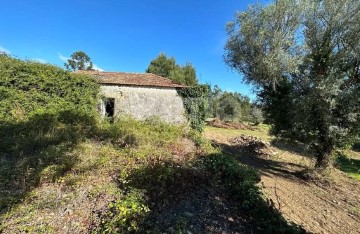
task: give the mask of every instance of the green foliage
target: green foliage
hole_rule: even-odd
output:
[[[223,92],[216,84],[213,89],[209,92],[208,97],[208,103],[209,103],[207,111],[207,117],[214,118],[219,118],[226,121],[245,121],[249,120],[250,114],[250,105],[251,107],[250,99],[246,96],[244,96],[239,93],[227,92],[228,91]]]
[[[241,164],[234,158],[228,155],[220,154],[214,154],[209,156],[205,156],[202,163],[209,172],[214,175],[214,181],[226,187],[233,199],[238,202],[242,210],[244,210],[249,217],[249,221],[257,228],[255,232],[258,233],[300,233],[299,227],[293,224],[289,225],[287,222],[275,208],[263,200],[260,189],[256,185],[260,180],[259,174],[253,169]]]
[[[289,81],[285,79],[283,79],[277,82],[276,89],[274,89],[272,85],[267,85],[262,88],[258,93],[259,100],[262,105],[263,109],[265,113],[265,118],[267,123],[271,124],[271,134],[283,138],[291,138],[291,132],[288,131],[292,125],[291,121],[293,117],[292,113],[293,107],[290,95],[293,89]]]
[[[90,57],[84,52],[82,51],[76,51],[78,52],[74,52],[64,65],[68,70],[74,70],[72,71],[81,70],[93,70],[93,64]]]
[[[199,84],[196,77],[196,71],[194,67],[193,67],[191,63],[186,63],[185,67],[177,64],[175,58],[171,57],[169,58],[162,52],[160,55],[151,61],[146,71],[148,73],[152,73],[160,76],[165,77],[170,79],[176,83],[192,86]]]
[[[128,147],[143,147],[147,145],[153,145],[151,146],[161,147],[165,146],[171,142],[173,142],[180,138],[184,133],[182,128],[178,126],[167,124],[155,118],[148,119],[144,121],[138,121],[126,116],[123,116],[116,119],[114,123],[104,123],[101,127],[99,135],[102,135],[103,138],[111,141],[113,145],[119,148]]]
[[[54,181],[66,172],[76,163],[76,159],[66,153],[87,135],[92,134],[97,122],[97,113],[96,106],[99,89],[97,84],[92,78],[84,76],[71,74],[55,66],[15,59],[5,55],[0,55],[0,150],[1,170],[0,183],[0,209],[8,207],[17,202],[32,188],[45,181]],[[15,193],[6,193],[10,189],[16,189]]]
[[[207,169],[189,166],[198,162],[188,162],[181,165],[170,162],[171,150],[184,137],[190,137],[196,142],[198,147],[209,146],[197,131],[186,132],[184,128],[168,125],[156,119],[137,121],[125,117],[115,120],[113,124],[98,121],[96,106],[98,99],[98,86],[94,80],[88,77],[69,73],[53,66],[18,60],[5,56],[0,58],[1,91],[0,146],[0,232],[51,232],[63,230],[79,233],[89,231],[109,233],[155,232],[161,229],[155,222],[151,223],[155,214],[153,209],[164,205],[172,206],[187,195],[187,191],[197,192],[200,186],[207,189],[211,182],[218,181],[228,189],[241,206],[249,212],[250,218],[256,220],[256,215],[263,214],[267,217],[272,217],[267,213],[261,213],[256,209],[259,192],[255,184],[259,177],[253,170],[238,164],[232,159],[227,160],[225,156],[214,159],[214,164],[205,162]],[[67,211],[72,217],[95,222],[80,225],[69,222],[69,227],[64,227],[53,219],[54,215],[66,216]],[[176,217],[174,227],[181,231],[187,229],[189,219]],[[184,93],[192,97],[206,97],[205,86]],[[253,217],[252,210],[258,211]],[[277,225],[281,233],[282,225]],[[92,210],[96,211],[89,216]]]
[[[109,204],[109,209],[102,217],[100,229],[102,233],[132,233],[138,231],[141,225],[149,210],[144,199],[144,195],[141,191],[133,189],[125,195],[120,196],[113,202]]]
[[[336,161],[336,165],[343,171],[347,173],[354,178],[360,180],[360,160],[358,159],[353,159],[348,157],[343,153],[339,153],[339,155],[337,155]]]
[[[250,102],[248,97],[245,97],[238,93],[224,92],[220,98],[218,104],[217,108],[217,112],[221,120],[240,121],[244,120],[248,120],[249,116],[250,108]]]
[[[151,73],[164,77],[170,77],[171,72],[175,70],[176,66],[176,63],[175,58],[172,57],[168,58],[167,57],[164,53],[161,53],[161,54],[150,62],[149,66],[146,70],[147,73]]]
[[[204,164],[207,169],[213,174],[220,178],[226,185],[230,187],[234,186],[239,183],[247,181],[251,182],[255,184],[260,181],[260,177],[256,171],[246,166],[241,164],[235,159],[227,155],[216,154],[204,158]]]
[[[178,89],[178,94],[182,97],[184,105],[188,115],[188,120],[189,118],[191,128],[201,132],[203,129],[205,121],[206,116],[207,104],[207,97],[209,90],[209,86],[207,85],[197,85],[197,86],[180,89]]]
[[[263,122],[264,118],[263,119],[263,114],[261,109],[255,105],[254,104],[251,108],[250,113],[250,118],[252,122],[256,125],[258,125]]]
[[[316,166],[322,168],[332,166],[334,150],[338,147],[346,146],[359,136],[360,128],[360,85],[359,80],[360,62],[359,57],[360,51],[357,35],[360,28],[360,2],[355,0],[325,1],[291,1],[283,0],[266,6],[256,5],[251,7],[246,11],[238,14],[235,20],[227,26],[228,40],[226,45],[225,60],[229,66],[244,74],[245,81],[254,84],[259,90],[268,117],[274,128],[272,132],[280,136],[284,136],[305,143],[310,146],[317,160]]]
[[[28,61],[23,61],[9,57],[5,55],[0,55],[0,100],[0,122],[7,121],[15,122],[20,120],[24,121],[29,119],[31,116],[40,115],[44,113],[53,114],[57,117],[65,121],[69,116],[65,116],[67,111],[77,113],[81,116],[88,116],[91,118],[96,116],[96,105],[99,88],[97,83],[93,78],[71,73],[63,70],[55,66]],[[64,117],[57,115],[61,112]]]

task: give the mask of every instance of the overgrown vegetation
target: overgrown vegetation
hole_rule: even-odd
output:
[[[98,92],[98,85],[92,78],[70,73],[52,65],[47,65],[29,61],[22,61],[3,54],[0,57],[0,95],[1,99],[0,106],[0,119],[1,123],[8,122],[15,123],[21,121],[26,121],[38,115],[46,114],[54,115],[61,123],[68,124],[74,124],[82,121],[76,117],[83,116],[86,118],[95,118],[96,114],[96,107]],[[75,113],[79,116],[70,116]],[[71,114],[66,117],[66,113]]]
[[[228,155],[210,155],[212,156],[205,157],[203,162],[205,166],[210,172],[214,176],[214,180],[226,187],[232,199],[236,201],[241,209],[246,212],[249,219],[249,223],[255,226],[257,228],[253,231],[257,233],[300,233],[300,228],[293,224],[289,225],[277,210],[265,201],[256,183],[260,181],[260,175],[254,170],[245,165],[240,164],[236,159]]]
[[[177,64],[174,57],[168,57],[163,53],[162,53],[152,60],[146,70],[147,73],[152,73],[164,77],[168,78],[173,81],[173,82],[190,86],[194,86],[198,84],[197,76],[196,75],[196,71],[192,64],[188,62],[183,66]]]
[[[237,92],[230,92],[221,90],[216,84],[214,87],[209,87],[210,92],[208,94],[208,104],[206,112],[206,118],[216,118],[222,121],[234,123],[243,122],[251,122],[255,124],[253,125],[258,125],[264,121],[263,114],[262,106],[257,103],[251,103],[250,98]]]
[[[72,74],[54,66],[15,59],[4,55],[0,55],[0,136],[1,140],[0,144],[1,160],[0,169],[1,173],[0,188],[0,209],[8,208],[20,201],[30,190],[38,185],[42,180],[53,181],[72,167],[77,161],[73,158],[66,154],[88,135],[93,133],[97,120],[96,106],[98,93],[98,86],[96,82],[88,77]]]
[[[344,171],[352,177],[358,180],[360,180],[360,156],[359,154],[355,155],[353,155],[357,153],[346,150],[347,151],[339,152],[338,151],[339,154],[336,160],[336,164],[340,170]]]
[[[207,96],[210,91],[208,85],[199,85],[195,86],[182,89],[178,89],[178,94],[182,97],[185,108],[187,113],[191,128],[192,128],[200,132],[202,131],[205,123],[206,115],[206,111],[208,104],[207,100]]]
[[[177,204],[192,204],[196,212],[202,209],[204,213],[210,209],[203,203],[209,199],[209,195],[221,191],[218,196],[225,196],[233,213],[247,217],[242,228],[256,232],[296,230],[282,219],[280,214],[272,209],[263,199],[256,184],[259,178],[256,172],[244,165],[239,165],[237,161],[215,149],[195,131],[163,123],[156,119],[137,121],[125,117],[117,119],[111,125],[108,121],[101,122],[97,119],[96,108],[98,85],[89,77],[75,75],[53,66],[18,60],[3,55],[1,59],[1,102],[0,153],[0,232],[7,233],[67,233],[137,233],[166,231],[178,233],[188,230],[196,232],[206,232],[206,221],[202,215],[189,214],[183,205],[181,210]],[[219,225],[217,213],[209,213],[206,220],[215,220],[211,225]],[[222,205],[211,199],[211,208],[218,209]],[[262,216],[265,223],[256,222],[258,216]],[[232,230],[238,230],[241,226],[234,226]],[[199,203],[193,204],[193,198]],[[218,228],[227,228],[226,224]]]
[[[279,136],[285,136],[294,141],[299,141],[309,145],[317,161],[315,166],[322,171],[326,171],[333,166],[335,149],[350,144],[359,137],[360,127],[360,115],[358,106],[360,105],[360,69],[358,32],[360,28],[360,3],[356,0],[309,1],[282,0],[266,5],[252,5],[245,11],[237,14],[236,18],[227,25],[228,40],[225,49],[225,61],[232,68],[243,74],[245,81],[257,87],[274,128],[273,132]]]

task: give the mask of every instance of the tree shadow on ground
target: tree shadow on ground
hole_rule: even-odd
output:
[[[220,233],[225,230],[228,233],[243,232],[245,228],[241,217],[239,217],[230,201],[226,196],[224,189],[212,183],[209,177],[209,173],[200,168],[189,168],[181,167],[177,165],[165,164],[152,167],[146,167],[136,171],[130,177],[130,187],[145,190],[151,212],[148,215],[143,229],[162,232],[179,233],[186,231],[194,233]]]
[[[356,174],[360,174],[360,160],[356,159],[353,159],[348,157],[344,154],[342,154],[340,153],[337,158],[336,163],[340,170],[341,170],[347,173]]]
[[[360,152],[360,142],[356,142],[358,143],[353,144],[352,149],[353,151]]]
[[[124,180],[119,180],[119,186],[121,190],[126,191],[124,195],[131,196],[131,190],[139,190],[144,192],[145,202],[150,211],[142,220],[137,219],[138,229],[129,231],[126,225],[118,232],[125,233],[245,233],[300,233],[304,232],[299,226],[287,223],[278,211],[263,199],[256,184],[259,178],[253,170],[244,165],[242,166],[228,155],[216,154],[206,156],[198,161],[189,164],[193,166],[183,166],[171,163],[161,163],[157,165],[143,167],[135,170]],[[116,213],[107,217],[115,217]]]
[[[275,139],[271,141],[271,145],[276,147],[281,150],[287,151],[291,153],[300,155],[304,157],[310,158],[314,158],[313,157],[310,151],[305,149],[305,147],[299,143],[295,143],[287,141],[280,139]]]
[[[273,156],[269,156],[259,155],[253,152],[247,152],[246,149],[242,150],[239,150],[239,146],[232,146],[227,144],[216,142],[212,142],[212,145],[221,149],[223,153],[230,154],[234,156],[239,162],[255,169],[262,175],[273,176],[277,176],[282,177],[286,179],[291,179],[301,183],[303,177],[300,172],[307,169],[305,166],[304,166],[289,162],[280,162],[272,159]],[[294,168],[297,170],[291,170],[288,168]]]
[[[69,153],[82,138],[89,127],[93,125],[94,121],[91,117],[77,113],[76,111],[63,111],[56,114],[45,113],[36,115],[27,121],[14,123],[8,122],[1,123],[0,128],[0,205],[0,215],[6,212],[12,207],[19,202],[34,188],[38,186],[42,183],[54,181],[72,168],[78,159]]]

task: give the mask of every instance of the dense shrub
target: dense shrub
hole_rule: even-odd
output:
[[[199,85],[195,86],[177,90],[178,94],[182,97],[184,104],[185,109],[187,113],[191,128],[201,132],[203,130],[205,122],[207,106],[208,105],[207,101],[207,97],[210,90],[208,85]]]
[[[98,84],[92,78],[77,74],[74,74],[52,65],[45,64],[29,61],[24,61],[10,57],[6,55],[0,55],[0,122],[15,121],[26,121],[33,116],[45,113],[51,113],[62,122],[73,124],[84,120],[89,121],[88,117],[96,117],[96,106],[98,91]]]
[[[99,89],[96,81],[89,77],[73,74],[55,66],[12,58],[6,55],[0,55],[0,162],[0,210],[8,207],[22,199],[24,195],[39,183],[43,171],[49,166],[53,165],[51,180],[55,179],[70,169],[76,162],[76,158],[72,157],[68,153],[75,145],[94,129],[97,122],[97,115],[96,106]],[[9,193],[6,191],[14,191]]]

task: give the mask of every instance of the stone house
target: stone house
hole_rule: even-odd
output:
[[[102,99],[99,110],[102,116],[106,116],[115,117],[121,115],[131,116],[136,119],[143,120],[153,116],[157,116],[165,122],[173,124],[186,124],[187,122],[186,114],[182,98],[177,94],[177,89],[186,88],[187,86],[177,84],[166,78],[149,73],[135,73],[113,72],[91,71],[77,71],[80,73],[88,75],[95,78],[99,82]]]

